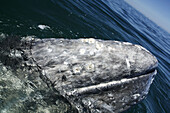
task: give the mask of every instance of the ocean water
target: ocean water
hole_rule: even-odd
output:
[[[49,38],[53,37],[58,38],[64,37],[65,38],[69,38],[92,37],[100,39],[123,41],[141,45],[150,51],[154,55],[157,57],[159,64],[158,69],[157,67],[158,72],[147,96],[144,100],[123,113],[166,113],[170,112],[170,34],[168,33],[122,0],[12,0],[1,0],[0,3],[0,65],[0,113],[24,113],[28,112],[32,113],[39,112],[49,112],[54,113],[75,112],[77,111],[55,92],[47,86],[40,80],[36,82],[27,69],[18,65],[20,61],[11,60],[12,55],[8,59],[3,53],[7,54],[12,48],[7,45],[11,45],[3,42],[3,39],[8,38],[8,43],[12,43],[15,47],[15,38],[9,36],[35,36],[41,38]],[[35,69],[34,74],[38,79],[38,74]]]

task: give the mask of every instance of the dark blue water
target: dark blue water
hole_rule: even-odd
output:
[[[165,31],[157,25],[137,11],[129,5],[122,0],[12,0],[0,0],[0,34],[3,35],[30,36],[34,35],[41,38],[57,37],[73,38],[88,37],[92,37],[102,39],[112,40],[125,41],[141,45],[146,48],[157,57],[158,61],[159,61],[158,72],[147,96],[143,101],[124,112],[127,113],[166,113],[170,112],[170,34]],[[44,29],[39,26],[44,25],[47,27]],[[3,108],[0,104],[0,108],[4,109]]]

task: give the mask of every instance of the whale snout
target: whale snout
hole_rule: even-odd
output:
[[[130,76],[126,76],[129,77],[134,77],[143,75],[151,73],[155,71],[157,66],[158,66],[158,62],[155,56],[154,56],[147,50],[141,46],[139,45],[132,45],[134,46],[130,48],[132,49],[125,50],[127,55],[126,61],[127,67],[128,67],[130,72]],[[126,45],[125,48],[127,48]]]

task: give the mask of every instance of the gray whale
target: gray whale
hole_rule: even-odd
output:
[[[74,106],[75,106],[80,113],[104,113],[121,112],[128,109],[131,106],[142,100],[147,95],[150,86],[156,73],[156,68],[158,64],[157,60],[151,53],[141,46],[132,44],[127,42],[122,42],[106,40],[102,40],[90,38],[86,39],[54,39],[56,38],[43,39],[28,37],[22,39],[22,43],[20,48],[24,53],[28,60],[25,61],[27,66],[36,66],[47,83],[50,84],[64,97]]]

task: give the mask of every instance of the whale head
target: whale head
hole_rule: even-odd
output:
[[[80,113],[86,112],[99,113],[103,113],[121,112],[127,109],[131,106],[142,100],[147,95],[150,86],[156,73],[156,68],[158,64],[157,59],[147,50],[139,45],[132,44],[127,42],[122,42],[106,40],[102,40],[90,38],[86,39],[58,39],[52,38],[48,39],[28,38],[24,38],[22,46],[26,46],[27,50],[23,47],[24,54],[28,57],[29,61],[25,61],[27,65],[33,65],[38,67],[42,75],[47,83],[51,85],[74,106],[77,108]]]

